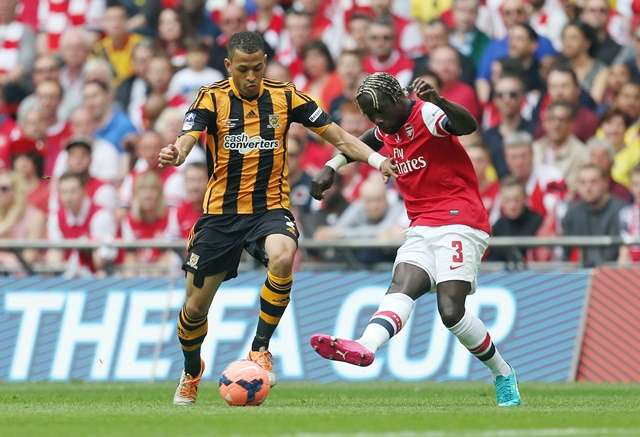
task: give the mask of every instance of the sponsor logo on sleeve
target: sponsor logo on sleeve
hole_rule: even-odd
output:
[[[188,112],[185,117],[182,129],[183,131],[189,130],[193,128],[196,116],[195,112]]]

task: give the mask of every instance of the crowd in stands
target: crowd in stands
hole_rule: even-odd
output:
[[[269,61],[266,77],[293,82],[312,97],[347,131],[358,136],[372,126],[353,101],[362,76],[379,70],[393,74],[404,87],[420,76],[433,85],[443,97],[463,105],[476,117],[480,130],[462,139],[478,176],[480,190],[496,236],[610,235],[632,238],[640,234],[640,3],[599,0],[395,0],[37,0],[5,0],[0,3],[0,239],[91,239],[96,241],[186,238],[200,211],[208,174],[204,148],[196,147],[183,167],[159,169],[155,158],[161,147],[174,141],[181,130],[184,113],[199,88],[228,76],[223,64],[230,35],[243,29],[262,33]],[[322,240],[357,238],[400,239],[409,223],[397,192],[366,165],[353,164],[344,168],[322,203],[310,197],[311,178],[336,151],[299,125],[290,126],[288,144],[292,206],[303,238]],[[63,263],[71,274],[103,272],[110,265],[131,265],[135,275],[152,266],[174,267],[180,262],[174,253],[151,249],[125,253],[106,249],[92,252],[61,250],[23,252],[27,263]],[[509,248],[489,250],[487,259],[501,261],[579,260],[588,266],[617,261],[626,263],[640,261],[640,247],[631,245],[583,251]],[[393,252],[368,250],[355,253],[362,263],[393,260]],[[19,260],[11,253],[0,252],[0,262],[5,269],[21,270]]]

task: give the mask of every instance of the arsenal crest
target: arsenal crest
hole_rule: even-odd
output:
[[[414,129],[412,125],[410,124],[406,124],[404,128],[405,128],[405,131],[406,135],[410,140],[413,139],[414,135]]]
[[[280,127],[280,122],[278,114],[270,114],[268,120],[269,120],[268,127],[271,128],[276,129]]]

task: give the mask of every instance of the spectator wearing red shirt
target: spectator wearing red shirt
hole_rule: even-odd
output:
[[[376,19],[382,17],[388,18],[392,21],[395,31],[395,47],[404,53],[409,55],[416,54],[420,52],[421,41],[419,35],[420,31],[417,24],[407,19],[392,13],[392,0],[371,0],[371,8]]]
[[[460,80],[461,68],[458,54],[456,50],[450,46],[436,47],[430,54],[430,69],[437,74],[442,83],[442,86],[440,94],[447,99],[463,106],[478,120],[480,119],[480,106],[473,88]]]
[[[44,164],[42,155],[36,151],[22,151],[11,155],[12,169],[19,174],[27,193],[27,199],[28,203],[44,213],[48,212],[50,180],[43,178],[43,172]]]
[[[343,48],[347,50],[354,50],[362,54],[368,53],[367,32],[372,20],[371,16],[361,12],[355,12],[350,14],[347,20],[347,31],[346,40],[344,41]]]
[[[201,162],[196,162],[188,165],[184,172],[185,199],[181,202],[176,210],[177,217],[177,221],[180,231],[180,235],[184,238],[188,238],[190,231],[201,216],[203,212],[203,201],[209,179],[206,164]]]
[[[277,47],[280,40],[281,33],[283,32],[285,24],[285,18],[284,11],[277,0],[254,0],[257,8],[256,11],[248,20],[247,26],[248,30],[258,32],[263,35],[264,40],[272,47]]]
[[[276,52],[276,60],[288,68],[293,81],[297,86],[304,83],[304,68],[301,56],[303,48],[308,42],[312,40],[311,33],[311,25],[312,19],[310,15],[300,11],[292,10],[286,15],[285,29]]]
[[[181,17],[175,9],[163,9],[158,18],[158,35],[156,39],[156,48],[170,58],[171,65],[175,68],[183,68],[186,64],[187,51],[184,40],[185,28],[188,24],[181,21]]]
[[[4,136],[0,136],[0,167],[9,168],[11,165],[11,157],[16,154],[34,151],[41,155],[44,161],[46,141],[46,126],[43,109],[37,107],[33,107],[22,113],[18,119],[18,123]]]
[[[342,88],[340,77],[335,71],[335,65],[327,47],[322,41],[313,41],[303,47],[302,56],[305,75],[308,80],[303,89],[307,93],[316,100],[320,107],[329,112],[330,103],[341,94]]]
[[[138,241],[142,239],[158,239],[169,241],[179,238],[179,229],[175,219],[176,215],[171,213],[164,200],[162,182],[157,173],[149,171],[139,175],[135,180],[130,211],[122,221],[121,226],[122,240],[127,241]],[[124,264],[129,267],[127,272],[134,275],[147,273],[156,274],[165,274],[177,256],[170,251],[165,251],[158,249],[140,249],[126,252],[124,256]],[[145,268],[153,266],[155,269],[145,272]],[[165,271],[157,271],[158,267],[165,267]]]
[[[364,59],[363,66],[364,71],[368,73],[381,72],[385,72],[395,76],[402,87],[409,86],[412,76],[414,62],[394,47],[394,38],[395,34],[392,20],[382,17],[371,23],[368,30],[367,37],[369,56]]]
[[[527,197],[527,206],[532,210],[543,216],[553,217],[560,202],[566,194],[566,185],[558,168],[544,164],[534,165],[534,159],[531,135],[525,131],[515,131],[507,134],[504,139],[504,147],[505,159],[509,173],[524,185]]]
[[[33,65],[36,52],[35,45],[35,36],[33,30],[24,24],[16,19],[17,0],[7,0],[0,2],[0,85],[12,84],[11,87],[19,87],[18,82],[23,78],[26,73],[30,72]]]
[[[71,129],[70,124],[65,120],[58,119],[58,108],[62,101],[64,91],[59,82],[46,80],[39,84],[35,91],[35,95],[46,125],[45,174],[52,175],[56,160],[65,143],[71,135]]]
[[[110,242],[115,238],[117,226],[112,213],[93,204],[87,195],[83,177],[69,172],[62,175],[59,180],[60,208],[56,211],[50,211],[47,225],[49,241],[58,242],[65,240],[91,240],[103,242]],[[106,250],[88,251],[50,249],[47,254],[47,263],[54,266],[59,265],[64,261],[66,268],[65,274],[71,276],[88,276],[95,272],[103,270],[109,262],[115,257],[115,253]]]

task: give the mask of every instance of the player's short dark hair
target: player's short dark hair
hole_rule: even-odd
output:
[[[66,180],[75,179],[77,180],[82,187],[85,187],[86,183],[86,178],[81,174],[76,172],[70,171],[66,171],[66,172],[62,174],[59,178],[60,183]]]
[[[400,85],[396,78],[389,74],[384,72],[376,72],[366,77],[356,91],[356,101],[365,94],[371,98],[374,109],[380,110],[379,100],[382,95],[386,96],[395,103],[397,102],[406,95],[404,90]]]
[[[238,50],[242,51],[243,53],[252,54],[260,51],[265,52],[265,48],[264,41],[261,35],[256,32],[244,31],[242,32],[237,32],[230,37],[227,48],[229,60],[231,59],[235,51]]]

